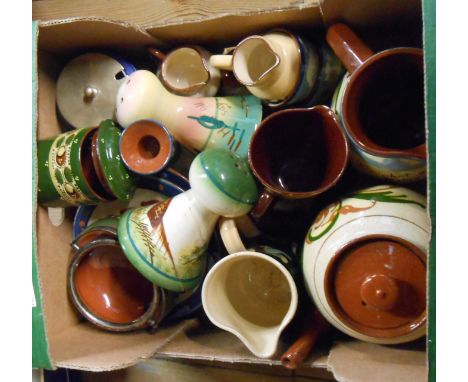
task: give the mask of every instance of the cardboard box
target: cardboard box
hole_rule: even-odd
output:
[[[54,136],[61,131],[55,108],[55,82],[61,68],[68,58],[88,49],[104,48],[116,50],[128,57],[138,57],[144,45],[152,43],[163,47],[184,42],[212,45],[228,45],[250,34],[281,26],[301,30],[323,29],[325,25],[337,20],[343,20],[358,30],[369,43],[386,41],[381,45],[375,44],[375,49],[381,49],[399,42],[409,45],[422,44],[421,5],[419,1],[394,0],[377,3],[369,0],[350,1],[324,1],[286,2],[278,9],[235,10],[232,4],[226,7],[229,11],[202,17],[176,18],[169,23],[157,20],[144,26],[92,17],[51,20],[33,24],[33,44],[37,49],[37,59],[33,52],[33,94],[37,101],[33,106],[33,159],[36,166],[36,140]],[[235,337],[196,320],[189,320],[160,328],[154,335],[143,332],[116,334],[104,332],[80,320],[68,299],[66,285],[66,276],[72,232],[72,221],[70,217],[59,227],[51,226],[45,209],[34,203],[33,240],[33,367],[53,368],[60,367],[95,371],[112,370],[127,367],[149,357],[194,360],[205,364],[230,365],[240,368],[253,364],[262,370],[276,367],[280,364],[278,359],[260,360],[251,355]],[[392,347],[367,344],[342,337],[336,343],[328,343],[313,353],[296,375],[311,376],[322,375],[348,381],[424,381],[428,375],[426,344],[424,340],[409,345]],[[433,117],[435,102],[431,94],[428,98],[429,151],[433,142],[434,122]],[[428,81],[429,90],[435,86],[434,68],[427,66],[427,57],[434,52],[426,50],[426,67],[434,82]],[[430,179],[430,190],[435,190],[435,179]],[[431,15],[432,0],[424,13]],[[37,189],[37,170],[32,186]],[[434,203],[430,201],[432,216]]]

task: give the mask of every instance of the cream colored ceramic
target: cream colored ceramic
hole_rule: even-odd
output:
[[[294,91],[300,78],[301,64],[301,52],[297,40],[288,33],[280,31],[273,31],[262,35],[255,35],[247,37],[238,44],[232,55],[213,55],[210,59],[211,65],[224,70],[232,70],[237,79],[254,95],[262,99],[273,102],[282,100],[289,97]]]
[[[180,47],[171,51],[167,55],[153,48],[149,48],[148,51],[161,62],[160,72],[160,76],[165,85],[173,92],[177,94],[195,97],[208,97],[215,96],[219,90],[221,77],[220,70],[210,65],[209,60],[211,53],[198,45]]]
[[[391,344],[407,342],[425,335],[426,331],[425,309],[423,315],[423,319],[406,333],[395,337],[388,336],[384,338],[364,334],[346,324],[337,314],[331,303],[331,296],[334,292],[333,287],[327,286],[327,275],[333,262],[341,261],[338,255],[344,248],[348,248],[351,244],[355,246],[370,238],[381,238],[405,243],[424,256],[427,252],[430,235],[430,223],[426,209],[425,197],[405,188],[384,185],[359,191],[346,198],[328,206],[319,213],[307,234],[303,251],[303,273],[307,289],[321,313],[331,324],[348,335],[364,341],[385,344]],[[388,256],[382,266],[391,272],[395,265],[392,261],[392,256]],[[377,291],[378,297],[385,297],[384,293]],[[412,268],[403,271],[412,272]],[[361,297],[364,289],[361,288]]]
[[[138,70],[128,77],[119,89],[116,100],[116,117],[119,124],[125,128],[134,122],[143,119],[153,119],[164,125],[178,142],[191,149],[199,151],[213,147],[226,149],[246,159],[251,136],[262,118],[262,107],[259,99],[252,96],[212,97],[197,98],[178,96],[169,92],[152,72],[144,70]]]
[[[283,265],[271,257],[261,253],[250,251],[242,251],[227,256],[214,265],[205,278],[202,290],[202,301],[205,312],[212,323],[220,328],[233,334],[241,340],[254,355],[261,358],[269,358],[275,354],[280,334],[286,326],[293,318],[297,308],[297,291],[293,278]]]

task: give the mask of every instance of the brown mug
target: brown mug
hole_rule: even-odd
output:
[[[336,184],[344,173],[348,160],[348,145],[346,137],[334,112],[328,107],[320,105],[310,108],[288,109],[276,112],[264,119],[254,133],[249,148],[249,163],[254,174],[265,188],[251,214],[256,219],[261,218],[272,203],[278,197],[288,199],[301,199],[312,198],[326,191]]]
[[[332,101],[332,107],[340,118],[350,142],[351,153],[350,160],[359,170],[376,177],[392,181],[409,182],[424,179],[426,175],[426,156],[425,131],[423,49],[403,47],[394,48],[375,53],[360,40],[347,25],[339,23],[329,27],[326,37],[328,43],[349,72],[338,87]]]

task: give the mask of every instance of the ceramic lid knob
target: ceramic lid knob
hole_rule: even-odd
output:
[[[247,161],[226,150],[220,149],[206,149],[196,156],[192,164],[189,173],[189,180],[196,197],[205,207],[219,215],[229,217],[235,217],[244,215],[250,211],[257,201],[258,196],[258,192],[255,181],[251,172]]]
[[[398,282],[391,277],[381,274],[375,274],[377,275],[368,276],[362,284],[360,290],[361,298],[365,305],[371,308],[382,311],[387,311],[393,309],[397,304],[399,296],[399,289]]]

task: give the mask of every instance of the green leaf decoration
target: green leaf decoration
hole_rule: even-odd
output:
[[[425,209],[425,206],[422,204],[413,200],[408,199],[407,200],[408,196],[404,194],[395,195],[390,189],[385,191],[365,192],[353,194],[351,197],[353,198],[367,200],[374,200],[380,202],[397,203],[410,204],[414,204],[421,207],[421,208]]]

